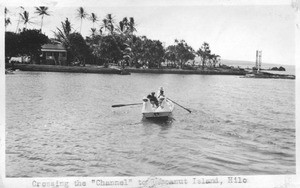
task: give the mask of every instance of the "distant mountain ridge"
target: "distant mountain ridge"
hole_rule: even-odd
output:
[[[221,61],[220,61],[222,64],[234,66],[239,66],[245,68],[249,67],[250,68],[254,67],[255,65],[255,61],[236,60],[233,60],[221,59]],[[290,65],[276,64],[272,63],[262,62],[262,68],[268,68],[277,67],[284,66],[282,67],[289,66],[287,67],[292,67],[295,65]]]

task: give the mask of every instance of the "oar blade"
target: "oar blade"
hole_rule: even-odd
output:
[[[128,106],[133,105],[140,105],[143,103],[135,103],[133,104],[122,104],[112,105],[113,108],[118,107]]]
[[[117,107],[121,107],[126,105],[112,105],[113,108]]]

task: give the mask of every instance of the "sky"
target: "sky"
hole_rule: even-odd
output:
[[[205,41],[209,43],[212,53],[220,55],[222,59],[235,60],[255,61],[256,50],[262,50],[262,62],[286,65],[295,65],[295,11],[293,7],[285,1],[275,1],[262,4],[257,1],[239,1],[239,3],[232,3],[237,1],[201,1],[205,3],[193,0],[180,1],[160,0],[146,0],[142,1],[132,0],[120,0],[112,1],[100,0],[96,1],[90,0],[82,0],[78,3],[72,3],[75,1],[48,1],[48,5],[51,16],[44,17],[43,32],[51,38],[54,32],[67,17],[71,23],[74,30],[80,31],[80,20],[76,15],[76,11],[81,5],[89,14],[95,13],[100,20],[97,26],[100,29],[101,21],[107,14],[111,13],[115,21],[119,22],[125,17],[134,17],[136,24],[137,31],[135,34],[140,36],[144,35],[153,40],[160,40],[166,46],[174,44],[175,39],[183,39],[197,51]],[[40,6],[40,4],[18,4],[16,0],[12,0],[6,5],[9,11],[8,16],[11,20],[12,24],[7,27],[7,31],[15,31],[18,20],[18,15],[21,5],[28,11],[33,23],[27,27],[40,29],[41,18],[34,14],[35,11],[34,6]],[[92,21],[84,19],[81,32],[84,37],[91,34]],[[23,28],[23,23],[19,25]]]

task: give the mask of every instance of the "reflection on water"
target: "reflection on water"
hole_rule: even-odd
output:
[[[236,76],[133,74],[129,76],[89,74],[26,72],[19,71],[12,75],[6,75],[6,176],[11,177],[33,177],[70,176],[103,176],[184,175],[224,175],[291,174],[295,173],[295,80],[247,79]],[[137,105],[117,108],[110,108],[115,104],[121,104],[140,103],[143,97],[163,85],[167,96],[192,111],[192,114],[175,105],[173,117],[167,121],[146,120],[142,118],[141,107]]]
[[[147,128],[150,126],[158,126],[160,127],[162,132],[167,133],[167,130],[171,128],[172,126],[173,121],[174,121],[176,120],[172,117],[167,118],[169,119],[152,119],[142,118],[142,121],[141,121],[144,127]]]

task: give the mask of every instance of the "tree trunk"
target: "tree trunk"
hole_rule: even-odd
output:
[[[45,15],[42,15],[41,24],[41,34],[42,32],[43,20],[44,16]]]
[[[82,17],[81,19],[80,29],[80,33],[81,35],[82,23]]]

